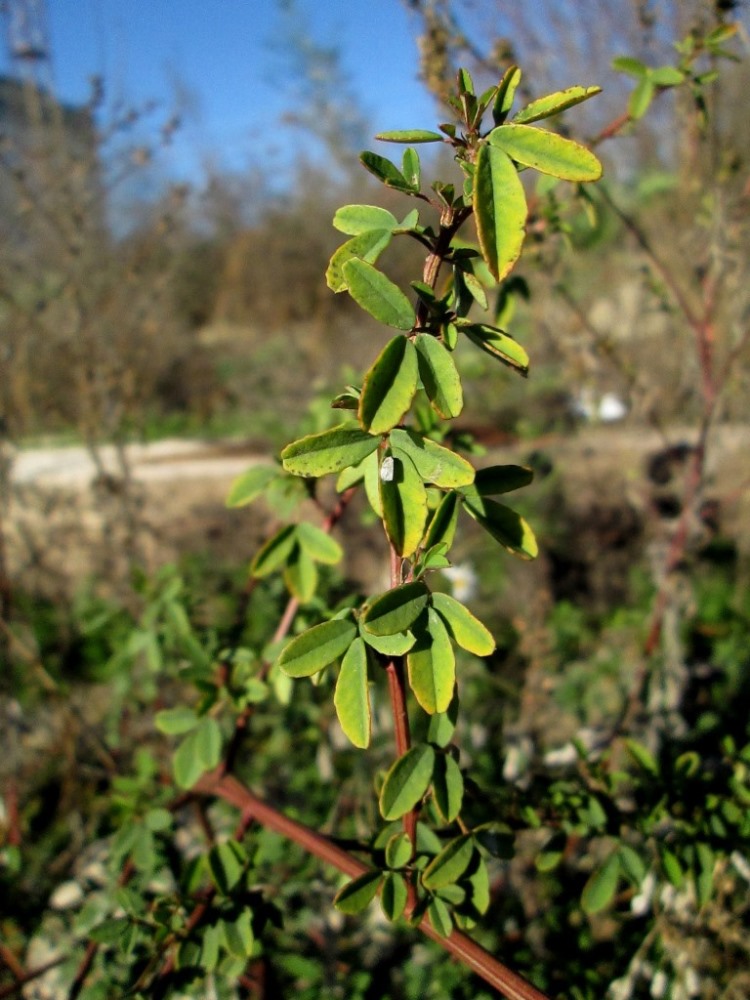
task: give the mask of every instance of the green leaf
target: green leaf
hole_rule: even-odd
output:
[[[448,823],[454,822],[460,812],[463,799],[464,783],[460,768],[452,756],[446,754],[437,756],[433,777],[433,791],[436,805],[443,819]]]
[[[252,502],[261,495],[269,483],[280,477],[278,467],[258,464],[253,466],[236,479],[232,485],[225,504],[231,508],[244,506]]]
[[[628,110],[630,117],[634,120],[639,120],[644,116],[648,109],[654,96],[655,88],[652,80],[648,77],[643,77],[638,83],[632,92],[629,99],[628,106]]]
[[[381,814],[385,820],[397,820],[414,808],[426,793],[431,781],[435,759],[435,753],[432,747],[427,744],[417,744],[395,762],[388,771],[381,790],[379,803]]]
[[[412,188],[399,169],[389,159],[367,150],[360,155],[360,160],[366,169],[380,181],[387,186],[405,193],[412,193]]]
[[[399,457],[408,457],[424,482],[432,483],[442,489],[451,489],[467,485],[473,482],[475,474],[474,468],[468,461],[449,449],[411,430],[397,428],[390,434],[390,441],[393,453]]]
[[[450,635],[456,643],[464,649],[478,656],[488,656],[495,650],[496,646],[494,638],[487,628],[462,604],[451,596],[441,593],[433,593],[431,600],[432,606],[439,614],[447,626]]]
[[[675,888],[680,889],[684,883],[684,872],[681,864],[676,854],[670,848],[665,845],[661,844],[658,848],[660,858],[663,870],[668,880]]]
[[[390,243],[393,235],[390,230],[382,229],[366,231],[357,235],[340,246],[331,257],[326,273],[326,281],[329,288],[336,293],[347,291],[348,285],[344,273],[344,265],[352,259],[362,259],[373,265]]]
[[[398,456],[391,456],[392,463],[392,474],[386,478],[381,465],[379,488],[385,529],[394,548],[399,555],[405,557],[411,556],[420,544],[426,524],[428,513],[427,495],[423,481],[414,464],[408,456],[400,452]]]
[[[389,590],[366,606],[362,619],[363,629],[375,636],[388,636],[406,632],[414,623],[427,605],[430,592],[423,582],[417,581]]]
[[[328,430],[301,438],[287,446],[280,454],[284,468],[295,475],[310,477],[317,477],[336,472],[359,463],[378,447],[378,438],[368,434],[352,424],[343,424]]]
[[[310,557],[317,562],[329,565],[333,565],[339,562],[343,556],[343,551],[340,545],[327,532],[308,522],[301,522],[297,527],[297,537],[300,544]]]
[[[534,473],[531,468],[515,465],[502,465],[488,467],[477,470],[473,486],[460,489],[463,495],[474,491],[481,496],[491,496],[511,492],[528,485],[533,481]]]
[[[293,639],[286,645],[279,658],[278,662],[281,669],[287,676],[297,678],[313,675],[343,655],[357,636],[357,626],[349,619],[336,619],[314,626]]]
[[[531,102],[518,112],[513,118],[513,123],[524,124],[551,117],[600,93],[603,88],[596,86],[588,87],[575,86],[550,94]]]
[[[618,848],[622,870],[625,875],[636,887],[640,887],[646,875],[647,871],[646,865],[638,852],[628,845],[621,843]]]
[[[476,851],[466,877],[464,876],[463,884],[468,883],[471,890],[470,903],[480,916],[486,913],[491,902],[489,873],[486,863]]]
[[[648,67],[637,59],[626,56],[621,56],[613,59],[611,65],[616,71],[623,72],[637,79],[643,78],[648,73]]]
[[[163,710],[157,713],[154,720],[157,729],[161,732],[168,735],[180,735],[194,728],[199,723],[199,718],[193,710],[185,706],[178,706],[174,708]]]
[[[343,658],[334,695],[334,703],[339,721],[344,733],[354,746],[364,748],[369,746],[371,731],[371,715],[368,684],[366,647],[362,639],[358,637],[352,642]]]
[[[563,860],[568,840],[566,833],[560,829],[554,833],[541,849],[535,859],[535,866],[538,871],[542,873],[547,873],[555,870]]]
[[[297,544],[297,529],[295,525],[286,525],[275,534],[259,549],[251,563],[250,570],[251,575],[257,578],[262,578],[276,571],[287,563]]]
[[[413,853],[411,841],[407,833],[397,833],[390,837],[385,850],[385,860],[389,868],[396,869],[405,867],[409,862]]]
[[[555,133],[532,126],[521,124],[505,124],[493,130],[488,137],[489,144],[494,148],[502,151],[514,161],[561,179],[580,183],[599,179],[602,174],[602,166],[595,154],[585,147]]]
[[[442,748],[446,747],[450,742],[455,731],[458,715],[458,699],[456,698],[451,703],[446,713],[435,713],[430,717],[427,732],[426,741]]]
[[[348,883],[339,890],[334,899],[334,905],[339,911],[348,915],[358,914],[370,904],[376,895],[383,876],[379,870],[371,870],[359,876]]]
[[[493,119],[496,126],[504,122],[511,110],[516,90],[520,82],[522,74],[517,66],[513,65],[508,68],[499,84],[493,107]]]
[[[191,788],[203,773],[216,767],[219,763],[221,751],[221,732],[218,722],[210,716],[204,716],[195,728],[191,730],[176,750],[173,760],[173,766],[176,783],[183,788]]]
[[[646,772],[654,776],[658,776],[659,770],[656,760],[651,752],[642,744],[631,738],[627,738],[624,742],[626,748],[636,763]]]
[[[208,865],[213,881],[221,893],[227,897],[238,884],[243,875],[247,861],[247,854],[237,841],[231,840],[214,846],[208,854]]]
[[[709,902],[713,891],[713,880],[716,857],[710,846],[704,842],[696,844],[697,868],[693,874],[698,904],[701,908]]]
[[[386,209],[378,206],[358,204],[344,206],[338,209],[334,215],[333,226],[338,230],[350,236],[355,236],[368,231],[377,230],[391,231],[399,227],[398,221],[394,215]]]
[[[529,366],[528,354],[520,344],[503,331],[483,324],[460,324],[460,328],[474,344],[492,356],[517,370],[523,375],[527,374]]]
[[[405,880],[402,875],[396,872],[389,872],[384,875],[380,899],[381,908],[387,919],[393,922],[399,919],[403,915],[408,899],[408,892]]]
[[[390,657],[405,655],[414,644],[415,640],[414,634],[410,631],[396,633],[395,635],[377,636],[371,634],[363,630],[362,637],[367,644],[377,652],[382,655]]]
[[[402,172],[414,191],[419,191],[421,184],[421,166],[418,153],[415,149],[409,147],[404,151],[403,158]]]
[[[484,259],[495,280],[499,281],[509,273],[519,258],[525,235],[527,208],[524,190],[513,162],[503,151],[488,143],[483,143],[478,152],[474,182],[473,202],[478,238]]]
[[[620,859],[616,850],[600,865],[592,872],[583,889],[581,899],[581,906],[587,914],[593,914],[600,911],[610,903],[616,892],[620,876]]]
[[[460,878],[469,866],[475,849],[472,836],[466,833],[451,841],[431,862],[422,874],[422,882],[425,887],[433,891],[454,883]]]
[[[653,69],[649,72],[649,78],[655,86],[667,88],[677,86],[683,83],[685,79],[685,74],[673,66],[666,66]]]
[[[455,685],[455,654],[451,640],[442,618],[430,607],[427,614],[427,620],[420,629],[420,621],[415,628],[416,643],[407,654],[407,661],[409,684],[420,706],[429,714],[447,711],[453,697]]]
[[[437,338],[428,334],[418,334],[415,340],[419,363],[419,374],[428,397],[436,412],[444,419],[449,419],[459,415],[463,407],[463,397],[461,380],[451,353],[447,349]]]
[[[250,909],[244,909],[233,919],[224,919],[220,921],[223,932],[224,941],[227,951],[238,958],[248,958],[252,953],[254,945],[254,938],[251,921],[252,915]]]
[[[446,545],[446,552],[453,543],[458,517],[458,498],[456,493],[450,492],[444,496],[430,521],[424,544],[426,551],[438,545]]]
[[[449,937],[453,929],[453,925],[451,915],[449,909],[443,901],[437,897],[433,897],[428,905],[427,910],[428,916],[433,929],[440,935],[444,937]]]
[[[379,133],[375,136],[376,140],[398,143],[412,144],[417,143],[442,142],[445,138],[442,134],[427,130],[414,129],[410,130],[393,130]]]
[[[509,551],[524,559],[534,559],[538,554],[538,546],[532,530],[526,521],[514,510],[489,499],[483,499],[481,512],[468,501],[465,505],[468,513],[494,538]]]
[[[309,602],[315,594],[319,578],[315,563],[308,553],[297,546],[285,566],[283,572],[284,582],[291,594],[303,603]]]
[[[373,434],[383,434],[398,424],[409,409],[417,387],[418,374],[417,353],[411,341],[406,336],[397,336],[390,341],[370,369],[365,378],[359,404],[359,419],[363,428]]]
[[[352,298],[367,312],[380,322],[403,331],[411,331],[415,321],[414,310],[409,300],[400,288],[385,275],[370,264],[360,258],[352,258],[343,264],[343,274]]]

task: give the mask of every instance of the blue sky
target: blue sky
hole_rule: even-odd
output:
[[[108,96],[134,105],[154,99],[167,111],[174,103],[176,94],[182,94],[187,113],[166,162],[168,172],[193,179],[208,160],[218,168],[241,170],[252,162],[267,130],[277,124],[292,99],[284,77],[289,62],[283,51],[283,21],[277,0],[47,0],[47,24],[52,53],[52,80],[58,96],[67,102],[83,102],[89,94],[89,78],[98,73],[106,81]],[[433,124],[434,107],[418,81],[415,25],[399,0],[297,0],[297,7],[317,44],[338,47],[353,92],[372,124],[372,130]],[[8,70],[4,53],[2,68]]]

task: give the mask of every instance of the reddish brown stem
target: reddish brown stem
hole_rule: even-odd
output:
[[[233,776],[215,773],[203,775],[194,788],[198,793],[222,798],[252,817],[265,827],[298,844],[309,853],[352,878],[356,878],[369,870],[366,865],[317,832],[288,817],[255,795]],[[470,938],[455,929],[449,937],[441,937],[424,917],[418,926],[421,931],[510,1000],[550,1000],[526,980],[503,964]]]
[[[47,972],[60,965],[65,961],[67,956],[60,956],[34,969],[27,972],[23,972],[20,978],[16,982],[0,988],[0,1000],[14,996],[20,993],[25,985],[42,976]]]

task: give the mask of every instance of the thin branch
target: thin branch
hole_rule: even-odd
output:
[[[317,832],[286,816],[268,803],[256,796],[235,777],[214,772],[203,776],[194,787],[195,792],[221,798],[249,814],[265,827],[296,843],[309,853],[352,878],[356,878],[369,870],[366,865]],[[449,937],[442,937],[430,924],[425,916],[417,926],[421,931],[510,1000],[550,1000],[525,979],[510,969],[462,932],[454,929]]]

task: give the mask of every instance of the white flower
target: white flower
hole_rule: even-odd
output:
[[[463,602],[469,600],[476,594],[478,578],[472,567],[469,563],[463,563],[444,568],[441,571],[451,585],[452,593],[456,600]]]

